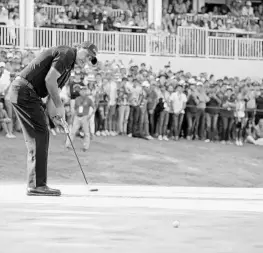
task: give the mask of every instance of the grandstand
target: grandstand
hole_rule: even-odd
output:
[[[139,1],[138,9],[133,7],[133,1],[128,1],[128,5],[122,3],[126,1],[88,1],[86,5],[84,1],[52,1],[48,6],[45,1],[37,1],[34,5],[32,0],[25,1],[20,0],[20,9],[18,9],[18,1],[12,2],[8,1],[1,13],[0,40],[0,47],[14,47],[23,49],[36,49],[64,44],[71,45],[88,39],[97,44],[103,60],[109,59],[113,55],[128,63],[127,55],[134,56],[138,63],[146,56],[149,62],[153,62],[153,68],[157,70],[159,61],[157,57],[161,57],[162,65],[167,61],[167,57],[171,57],[170,61],[176,66],[191,72],[197,67],[197,72],[207,71],[212,73],[211,63],[214,63],[217,76],[230,75],[229,66],[234,63],[224,61],[223,65],[221,60],[230,59],[235,61],[236,66],[233,75],[238,75],[238,68],[241,76],[248,75],[253,77],[259,75],[260,62],[263,58],[263,42],[261,32],[262,22],[260,16],[262,5],[253,5],[253,15],[247,15],[243,9],[250,8],[248,2],[248,7],[238,4],[234,1],[229,5],[211,6],[206,4],[207,8],[197,8],[196,4],[190,4],[186,1],[187,13],[168,4],[169,1],[157,1],[146,3],[146,1]],[[253,69],[247,69],[247,75],[244,71],[247,65],[253,62],[249,60],[255,60]],[[54,3],[66,3],[63,7]],[[210,59],[209,63],[201,60]],[[237,9],[241,10],[237,16]],[[190,59],[193,64],[188,64]],[[30,10],[34,10],[34,14]]]

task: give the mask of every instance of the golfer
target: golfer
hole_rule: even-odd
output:
[[[48,196],[61,196],[60,190],[52,189],[47,186],[47,168],[49,141],[49,133],[46,120],[45,113],[41,98],[49,97],[52,101],[54,105],[55,113],[57,121],[53,118],[55,125],[63,127],[63,120],[65,123],[65,110],[59,95],[61,89],[67,82],[70,76],[71,71],[76,63],[82,67],[89,61],[94,65],[97,63],[97,47],[90,42],[85,42],[75,47],[61,46],[50,48],[41,53],[30,63],[26,66],[16,78],[11,85],[11,101],[21,125],[28,152],[27,164],[28,174],[28,178],[27,195]]]

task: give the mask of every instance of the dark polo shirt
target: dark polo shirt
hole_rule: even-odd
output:
[[[59,88],[63,88],[63,87],[70,77],[70,73],[74,66],[76,59],[76,49],[72,48],[68,46],[58,46],[45,50],[41,53],[33,60],[20,72],[19,76],[25,79],[33,85],[34,89],[38,95],[42,98],[46,97],[48,94],[45,81],[46,76],[49,71],[51,67],[54,67],[61,75],[57,82]]]
[[[70,97],[71,99],[75,99],[80,96],[80,88],[85,86],[82,81],[76,82],[75,80],[71,80],[69,84],[70,90]]]
[[[220,103],[218,103],[218,101],[213,97],[212,97],[209,102],[206,103],[206,113],[213,114],[218,114],[220,111]]]

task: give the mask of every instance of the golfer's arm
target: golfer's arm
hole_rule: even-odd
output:
[[[57,82],[58,78],[62,75],[54,68],[52,66],[48,73],[45,79],[46,85],[47,90],[51,98],[52,99],[55,106],[57,108],[62,106],[62,102],[60,98],[58,84]]]

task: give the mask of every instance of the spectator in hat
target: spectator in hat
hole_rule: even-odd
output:
[[[9,12],[8,17],[8,22],[7,20],[6,24],[8,27],[8,33],[10,40],[10,42],[8,43],[15,44],[17,37],[17,32],[15,28],[13,28],[20,25],[19,16],[19,15],[13,12]]]
[[[147,81],[143,81],[142,86],[142,91],[140,101],[140,137],[144,138],[148,140],[152,140],[153,138],[150,136],[149,131],[149,127],[148,108],[148,97],[150,93],[150,83]]]
[[[127,87],[130,92],[129,93],[130,112],[129,117],[127,131],[128,137],[137,136],[139,135],[140,114],[140,100],[142,92],[142,88],[138,79],[136,78],[134,79],[133,80],[132,85],[130,88],[129,86]]]
[[[161,83],[163,82],[160,82],[160,89],[158,95],[158,99],[159,101],[157,105],[158,110],[157,123],[157,127],[156,125],[157,130],[156,134],[158,135],[158,140],[163,140],[168,141],[167,133],[167,129],[169,118],[169,112],[170,106],[169,108],[170,100],[170,95],[168,91],[166,90],[166,86]]]
[[[109,100],[108,105],[107,124],[107,130],[109,131],[109,135],[114,136],[118,135],[117,134],[116,123],[116,115],[117,95],[117,84],[113,79],[111,71],[107,72],[105,77],[106,81],[106,84],[105,89],[107,93]]]
[[[68,20],[68,18],[65,12],[65,8],[63,7],[61,8],[60,8],[58,13],[59,14],[55,15],[54,19],[54,23],[58,23],[62,24],[70,22]]]
[[[74,116],[72,128],[70,132],[70,137],[73,142],[75,136],[77,132],[81,127],[84,132],[83,151],[87,151],[89,149],[90,143],[90,130],[89,121],[92,116],[92,112],[94,111],[94,104],[92,100],[87,96],[87,87],[83,85],[80,89],[80,96],[76,98],[74,109]],[[71,148],[70,141],[67,137],[66,146],[67,148]]]
[[[246,4],[243,6],[242,11],[242,15],[245,16],[254,16],[254,12],[251,1],[246,1]]]
[[[154,114],[157,103],[158,96],[157,95],[156,89],[157,83],[153,78],[150,82],[150,88],[148,89],[147,106],[148,115],[149,123],[149,128],[150,136],[153,137],[155,133],[155,125]]]
[[[96,115],[96,119],[97,119],[95,122],[97,127],[96,128],[96,135],[99,136],[105,136],[109,135],[109,132],[105,130],[107,129],[106,122],[108,111],[108,102],[109,100],[108,95],[106,90],[108,81],[106,79],[102,79],[101,75],[100,78],[97,73],[96,77],[96,80],[97,84],[101,82],[101,85],[98,85],[97,92],[97,103],[96,107],[97,107]]]
[[[9,138],[15,138],[15,137],[12,133],[12,123],[11,125],[12,120],[8,117],[6,110],[4,109],[4,105],[1,101],[0,103],[0,121],[1,125],[4,130],[6,134],[6,137]]]
[[[1,22],[3,26],[3,23],[5,26],[8,22],[8,12],[7,7],[6,9],[3,3],[0,3],[0,24]]]
[[[91,99],[94,104],[94,110],[95,110],[90,117],[89,123],[90,129],[90,133],[92,137],[95,133],[95,113],[97,109],[98,105],[98,101],[97,92],[98,91],[96,83],[95,75],[94,74],[90,74],[87,76],[85,76],[83,82],[84,84],[87,88],[87,94],[90,99]],[[90,110],[93,111],[93,109]]]
[[[250,123],[247,129],[247,142],[255,145],[262,146],[263,146],[263,119],[260,119],[257,125],[255,127],[252,122],[248,122]]]
[[[175,5],[175,13],[178,14],[183,14],[187,13],[187,9],[185,4],[183,0],[178,0],[176,4]]]
[[[197,106],[196,125],[196,137],[201,139],[202,140],[204,139],[205,121],[205,113],[206,103],[211,99],[207,96],[202,82],[198,82],[197,85],[197,97],[199,102]],[[198,134],[198,137],[197,136]]]
[[[234,112],[235,106],[236,108],[235,101],[233,95],[233,91],[231,87],[227,87],[225,94],[222,99],[222,107],[220,111],[220,115],[222,120],[222,130],[221,143],[224,144],[231,144],[231,133],[234,123]]]
[[[218,134],[218,130],[217,132],[218,126],[218,121],[220,108],[221,104],[221,100],[218,95],[216,86],[212,86],[208,91],[208,94],[209,100],[206,104],[205,114],[206,130],[207,134],[205,142],[215,141]]]
[[[73,0],[69,6],[68,11],[70,11],[72,14],[73,19],[77,19],[78,18],[78,14],[79,8],[77,5],[77,1],[75,0]]]
[[[93,16],[92,12],[89,11],[89,9],[84,9],[82,17],[81,15],[78,20],[81,22],[87,24],[85,25],[93,26],[94,28],[95,20],[93,20]]]
[[[74,112],[75,104],[75,100],[79,95],[80,97],[80,91],[81,87],[85,86],[85,84],[83,82],[81,74],[76,68],[74,73],[72,73],[69,83],[70,92],[70,96],[71,102],[70,101],[72,112]]]
[[[196,136],[196,121],[198,109],[197,110],[198,103],[199,105],[198,93],[195,85],[191,84],[193,85],[190,85],[188,90],[187,91],[187,95],[186,112],[187,130],[187,140],[192,140],[194,136],[195,138]]]
[[[6,64],[4,62],[0,62],[0,95],[4,98],[10,85],[10,73],[7,69],[6,71]]]
[[[6,68],[6,64],[4,62],[0,62],[0,96],[1,102],[5,103],[6,96],[8,92],[10,85],[10,73]]]
[[[130,112],[129,95],[129,94],[125,88],[126,84],[128,80],[127,78],[123,78],[122,81],[118,96],[117,102],[118,106],[118,126],[119,134],[122,135],[127,135],[127,126]]]
[[[255,117],[255,121],[256,125],[259,121],[259,120],[263,118],[263,89],[261,86],[261,88],[257,95],[256,96],[256,109],[257,109]]]
[[[35,15],[34,22],[35,20],[35,26],[38,27],[42,27],[48,24],[49,23],[48,18],[48,17],[43,6],[39,6]]]
[[[180,139],[179,138],[181,131],[182,123],[184,118],[186,105],[187,99],[186,95],[183,92],[183,88],[182,84],[178,84],[176,87],[175,92],[173,92],[170,99],[171,100],[172,116],[173,114],[172,125],[172,129],[171,134],[174,138],[176,141]]]
[[[235,120],[236,138],[236,145],[239,146],[243,146],[243,134],[246,122],[245,113],[246,106],[243,94],[242,94],[240,90],[236,95],[235,106],[234,114]]]

